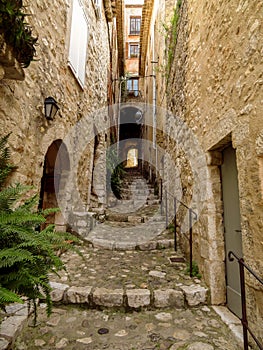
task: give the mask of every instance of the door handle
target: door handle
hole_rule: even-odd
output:
[[[243,232],[240,230],[235,230],[235,232],[239,233]]]

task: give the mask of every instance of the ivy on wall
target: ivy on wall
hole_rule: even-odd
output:
[[[23,6],[22,0],[0,0],[0,34],[4,34],[4,38],[7,44],[12,47],[14,55],[17,60],[21,65],[24,68],[28,67],[36,55],[36,51],[35,47],[38,39],[32,35],[32,29],[30,25],[25,22],[26,17],[29,15],[25,13],[25,9]]]
[[[182,4],[182,0],[178,0],[176,6],[174,10],[173,16],[171,20],[170,25],[164,25],[164,28],[167,34],[166,37],[168,42],[167,59],[166,73],[168,77],[170,72],[172,63],[174,58],[174,53],[177,41],[178,28],[178,24],[180,13],[180,9]]]

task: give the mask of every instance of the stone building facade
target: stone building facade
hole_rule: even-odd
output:
[[[202,275],[211,290],[211,303],[216,304],[226,304],[235,314],[240,315],[240,286],[238,280],[238,265],[236,261],[230,262],[228,258],[229,251],[236,253],[262,278],[263,263],[262,224],[262,132],[263,128],[262,113],[262,42],[263,36],[262,21],[263,17],[262,2],[237,0],[227,4],[222,1],[159,1],[157,12],[154,11],[154,2],[148,0],[149,10],[142,23],[150,22],[149,28],[154,25],[158,26],[157,19],[165,5],[176,9],[169,12],[173,14],[165,23],[164,42],[161,34],[155,34],[155,40],[163,43],[166,56],[159,55],[158,72],[164,71],[162,75],[157,73],[157,96],[161,95],[162,86],[166,86],[166,107],[158,100],[159,105],[166,108],[165,119],[161,114],[163,134],[164,172],[162,180],[166,189],[195,211],[199,217],[193,227],[194,237],[193,253]],[[249,325],[262,341],[263,306],[262,288],[250,275],[246,273],[246,283]],[[177,224],[183,231],[188,232],[187,212],[179,209],[180,219]],[[153,33],[148,31],[145,37],[141,38],[141,51],[145,50],[145,58],[149,52],[149,43]],[[145,71],[147,66],[146,61],[141,61],[140,70]]]
[[[92,205],[101,206],[105,204],[106,179],[105,152],[109,137],[110,126],[116,117],[109,107],[115,98],[115,87],[113,82],[119,74],[118,34],[117,29],[122,32],[121,25],[116,18],[116,11],[122,11],[120,3],[117,10],[114,1],[75,0],[39,1],[30,2],[25,0],[23,4],[30,15],[27,19],[38,39],[37,54],[36,61],[23,71],[13,58],[7,65],[6,58],[10,49],[2,42],[0,60],[1,75],[0,86],[0,127],[2,135],[11,132],[9,143],[12,152],[11,160],[18,168],[12,180],[34,186],[34,192],[40,193],[42,207],[58,206],[58,201],[54,193],[62,189],[68,211],[89,210]],[[59,110],[53,120],[46,120],[44,113],[44,99],[51,95],[57,102]],[[58,225],[64,226],[66,219],[56,213],[56,218],[50,218]],[[80,196],[73,199],[69,178],[71,182],[73,176],[76,189]],[[54,178],[57,183],[57,189],[52,185]],[[56,159],[60,160],[55,164]]]

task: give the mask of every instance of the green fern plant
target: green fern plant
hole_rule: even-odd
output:
[[[30,187],[19,184],[5,187],[6,181],[8,177],[15,168],[9,162],[10,154],[6,145],[8,140],[9,134],[7,136],[0,138],[0,306],[3,310],[7,304],[14,302],[23,302],[22,297],[25,297],[34,304],[35,322],[37,314],[36,302],[38,298],[44,299],[47,304],[47,314],[51,315],[52,303],[50,295],[51,289],[48,276],[50,272],[57,272],[65,267],[56,252],[59,249],[68,249],[73,247],[68,240],[77,242],[77,238],[69,234],[55,233],[53,224],[40,231],[36,229],[45,222],[45,216],[50,213],[50,209],[40,212],[36,210],[38,200],[37,196],[31,196],[30,198],[24,199]]]

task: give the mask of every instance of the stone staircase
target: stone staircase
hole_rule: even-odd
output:
[[[152,187],[138,174],[129,174],[124,181],[123,199],[106,211],[106,221],[97,225],[86,235],[78,248],[80,253],[73,251],[64,252],[61,257],[66,267],[59,275],[51,274],[50,278],[52,290],[51,295],[55,310],[55,314],[50,320],[44,321],[45,316],[40,310],[42,322],[32,348],[48,348],[46,332],[51,333],[49,343],[53,342],[56,327],[60,327],[60,339],[55,348],[76,349],[83,349],[82,345],[72,346],[67,323],[91,312],[91,321],[83,320],[91,327],[95,313],[103,320],[96,324],[98,335],[113,331],[114,327],[108,320],[108,315],[113,315],[113,318],[125,317],[125,322],[140,318],[145,319],[142,323],[147,331],[148,337],[144,342],[147,346],[141,345],[129,348],[126,342],[114,346],[117,337],[128,337],[132,328],[124,328],[124,321],[119,324],[120,330],[113,334],[112,345],[98,345],[93,349],[152,349],[157,350],[162,342],[162,349],[178,349],[191,343],[201,346],[193,349],[214,349],[209,343],[197,341],[201,337],[204,341],[209,335],[209,326],[206,333],[197,332],[193,341],[191,337],[191,332],[181,328],[178,318],[183,320],[182,315],[188,319],[187,324],[192,322],[194,316],[199,323],[201,314],[211,314],[208,287],[197,277],[190,278],[186,271],[187,266],[182,252],[173,250],[173,233],[165,227],[165,220],[160,214],[159,201]],[[4,341],[0,349],[8,349],[26,322],[26,309],[18,305],[14,315],[1,322],[0,335]],[[100,343],[102,338],[95,339],[95,332],[87,333],[75,330],[71,337],[78,337],[76,344]],[[28,340],[26,330],[21,349]],[[138,327],[138,335],[130,340],[142,338]],[[14,349],[20,350],[20,339]],[[166,329],[175,336],[168,337]],[[74,310],[73,317],[68,316]],[[212,314],[213,322],[218,326]],[[54,327],[54,331],[49,331],[50,327]],[[170,323],[174,317],[174,324]]]
[[[109,222],[124,222],[134,224],[143,223],[147,221],[156,211],[158,209],[159,201],[158,195],[155,194],[154,185],[147,183],[146,179],[143,177],[139,171],[127,170],[123,179],[122,182],[121,199],[113,201],[106,211],[106,220]]]

